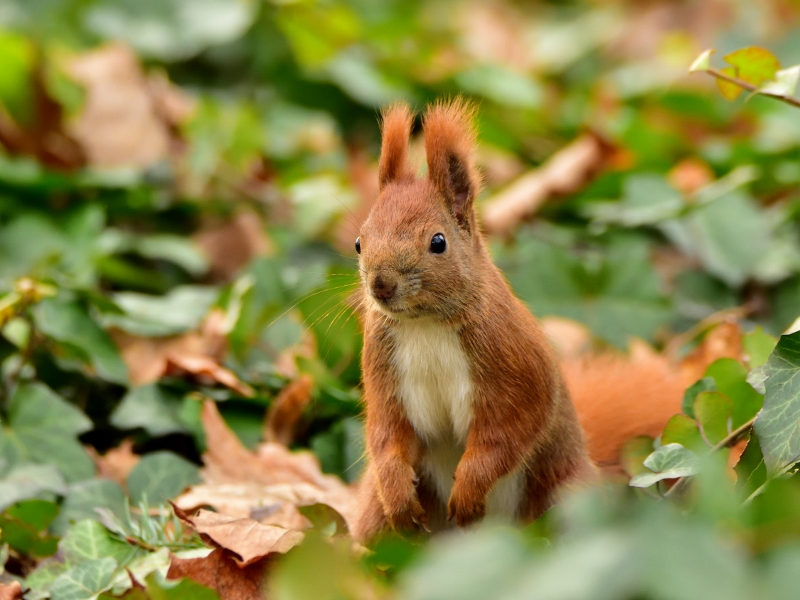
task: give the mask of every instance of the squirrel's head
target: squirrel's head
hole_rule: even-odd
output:
[[[429,107],[422,121],[428,170],[426,178],[416,178],[408,162],[408,147],[413,117],[406,104],[393,105],[383,113],[382,146],[379,168],[379,196],[356,241],[361,275],[368,301],[385,314],[399,319],[427,316],[450,318],[468,306],[479,270],[477,262],[485,251],[477,226],[473,205],[481,183],[473,162],[475,136],[472,122],[473,108],[462,99],[446,103],[438,103]]]

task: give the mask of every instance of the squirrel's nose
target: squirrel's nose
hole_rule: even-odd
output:
[[[397,283],[392,281],[388,281],[378,274],[373,280],[371,286],[372,292],[375,297],[381,300],[388,300],[393,297],[397,289]]]

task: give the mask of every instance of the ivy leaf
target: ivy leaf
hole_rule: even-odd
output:
[[[37,325],[44,334],[58,342],[75,347],[85,355],[93,370],[102,378],[114,383],[127,384],[128,380],[127,369],[111,339],[78,303],[61,297],[47,299],[38,304],[34,310]]]
[[[690,66],[689,71],[690,72],[706,71],[710,69],[710,59],[711,55],[716,51],[712,49],[707,49],[696,58]]]
[[[768,82],[759,88],[759,92],[763,94],[775,96],[791,97],[795,94],[800,78],[800,64],[777,72],[773,81]]]
[[[124,565],[137,554],[138,549],[114,538],[104,526],[95,520],[87,519],[75,524],[60,543],[60,549],[67,563],[76,564],[87,561],[110,557],[114,559],[116,563]]]
[[[764,405],[755,422],[755,428],[769,473],[774,474],[782,471],[800,459],[800,331],[781,337],[775,349],[764,367],[767,378]]]
[[[738,50],[725,56],[724,60],[733,66],[737,78],[757,87],[767,81],[774,79],[781,66],[779,60],[768,50],[755,46]]]
[[[693,419],[695,418],[694,409],[694,404],[698,395],[704,392],[712,391],[716,391],[716,381],[711,377],[704,377],[693,384],[685,391],[682,403],[682,412]]]
[[[661,441],[662,445],[677,443],[689,449],[698,450],[706,448],[706,446],[697,423],[694,419],[682,414],[676,414],[667,423],[661,437]]]
[[[765,364],[776,345],[778,340],[773,336],[766,333],[759,325],[753,331],[743,336],[742,341],[743,346],[748,358],[748,363],[751,369],[755,369]]]
[[[0,481],[0,510],[23,500],[33,498],[43,495],[63,494],[67,488],[62,474],[53,464],[40,465],[28,463],[21,463],[10,470]]]
[[[694,412],[706,440],[712,445],[716,445],[729,434],[729,422],[733,408],[733,401],[725,395],[718,392],[704,392],[697,396],[694,406]]]
[[[92,423],[78,408],[72,405],[43,384],[39,383],[21,384],[11,398],[9,413],[9,426],[3,428],[2,436],[7,436],[21,453],[23,459],[45,464],[55,464],[68,481],[76,481],[90,477],[94,474],[95,470],[93,463],[77,439],[78,435],[92,429]]]
[[[126,482],[132,499],[136,504],[145,500],[151,504],[157,504],[165,502],[175,497],[186,488],[201,481],[197,466],[173,453],[166,451],[161,451],[145,455],[131,472]]]
[[[724,358],[716,361],[707,368],[705,376],[714,379],[717,390],[732,400],[733,404],[731,415],[732,419],[731,428],[736,429],[754,417],[763,404],[763,398],[747,381],[748,371],[741,363],[732,359]]]
[[[29,500],[18,504],[6,510],[0,517],[0,530],[2,531],[3,541],[18,552],[30,556],[39,558],[53,555],[57,549],[58,538],[48,535],[45,530],[57,515],[59,511],[58,506],[54,503],[41,500]]]
[[[120,404],[111,415],[110,422],[116,427],[122,429],[134,429],[138,427],[144,428],[149,434],[156,436],[189,431],[179,418],[182,407],[182,398],[157,384],[149,384],[130,389]]]
[[[50,587],[50,594],[51,600],[94,600],[101,593],[109,588],[114,574],[117,568],[117,562],[110,557],[86,561],[76,565],[57,577]]]
[[[90,519],[99,520],[97,508],[106,508],[116,515],[123,515],[125,505],[125,494],[120,485],[113,481],[105,479],[92,479],[71,485],[61,506],[61,512],[53,524],[51,529],[56,533],[64,535],[69,529],[70,523]]]
[[[767,479],[767,472],[764,459],[756,433],[752,433],[748,441],[744,451],[740,457],[738,462],[734,468],[737,475],[737,480],[736,485],[737,489],[742,490],[745,495],[749,496],[765,483]]]
[[[671,443],[660,447],[645,460],[644,465],[653,473],[644,473],[634,476],[630,482],[630,486],[645,488],[665,479],[671,479],[695,475],[698,471],[698,458],[696,454],[677,443]]]

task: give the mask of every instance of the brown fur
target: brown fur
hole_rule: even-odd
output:
[[[429,171],[427,179],[410,179],[405,151],[411,114],[405,106],[394,106],[385,114],[381,167],[381,193],[360,232],[364,339],[363,372],[369,466],[362,483],[362,515],[353,535],[365,542],[390,526],[403,530],[447,527],[450,521],[464,527],[484,517],[487,495],[500,477],[522,469],[525,475],[525,493],[516,514],[524,521],[536,518],[551,505],[561,484],[589,479],[595,474],[586,454],[581,429],[552,351],[527,308],[514,295],[491,260],[476,222],[473,204],[480,183],[472,159],[474,140],[470,107],[460,99],[448,104],[435,104],[422,121]],[[394,335],[399,322],[409,319],[430,319],[455,330],[468,362],[472,393],[472,419],[463,454],[455,472],[453,490],[445,505],[417,470],[427,448],[407,417],[399,393],[399,377],[393,362]],[[437,255],[428,251],[433,234],[443,233],[447,241],[447,252]],[[391,298],[379,301],[375,290],[393,289],[397,290]]]

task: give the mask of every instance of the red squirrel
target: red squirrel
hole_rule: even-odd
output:
[[[513,293],[490,257],[473,208],[480,184],[473,157],[475,138],[472,106],[460,99],[432,104],[424,115],[423,126],[428,174],[418,179],[408,161],[408,147],[413,117],[408,105],[392,105],[383,115],[378,197],[355,242],[359,260],[364,341],[362,360],[368,465],[361,483],[361,514],[353,533],[356,539],[367,542],[390,527],[401,531],[438,531],[454,525],[465,527],[488,515],[524,522],[534,520],[551,506],[561,486],[593,480],[597,472],[589,458],[579,420],[552,349],[529,310]]]

